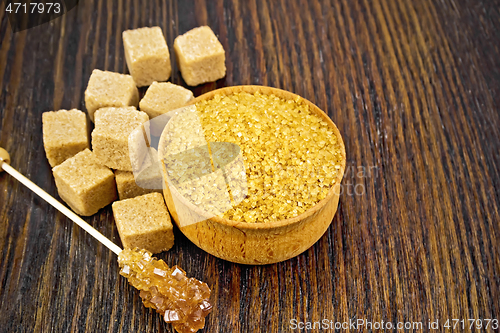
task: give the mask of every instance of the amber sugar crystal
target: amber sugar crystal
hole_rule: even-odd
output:
[[[154,309],[163,316],[165,322],[171,323],[176,331],[182,333],[196,332],[204,327],[205,318],[212,309],[209,299],[211,292],[207,284],[193,278],[187,278],[184,271],[176,266],[170,268],[163,260],[159,260],[151,256],[150,251],[135,249],[124,249],[119,255],[118,261],[121,269],[120,274],[128,279],[129,283],[138,290],[145,306]]]
[[[224,217],[231,220],[249,222],[268,222],[294,217],[304,212],[326,197],[330,189],[334,185],[341,167],[342,157],[340,142],[327,122],[310,110],[308,105],[299,98],[295,100],[287,100],[274,95],[268,95],[257,92],[253,94],[242,92],[225,96],[215,95],[213,99],[197,102],[196,107],[207,142],[229,142],[237,144],[241,149],[246,170],[248,193],[245,199],[224,213]]]

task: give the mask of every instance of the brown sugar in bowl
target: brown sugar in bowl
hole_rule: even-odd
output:
[[[310,111],[318,116],[328,124],[337,138],[341,156],[340,167],[333,186],[330,187],[326,197],[304,212],[294,217],[265,223],[251,223],[231,220],[218,216],[211,216],[181,196],[174,187],[170,188],[167,183],[164,187],[164,197],[169,210],[177,225],[187,238],[200,248],[217,257],[236,263],[258,265],[275,263],[289,259],[305,251],[320,239],[331,223],[338,207],[340,184],[345,168],[346,161],[344,144],[337,127],[327,115],[314,104],[293,93],[276,88],[249,85],[222,88],[203,94],[192,101],[188,104],[193,105],[203,100],[210,100],[217,94],[221,96],[242,92],[253,94],[259,92],[263,95],[273,95],[286,100],[299,100],[308,106]],[[189,215],[201,222],[182,226],[179,222],[180,213],[184,216]],[[159,155],[164,154],[166,148],[162,146],[165,130],[160,140]],[[166,183],[167,171],[163,163],[163,174]]]

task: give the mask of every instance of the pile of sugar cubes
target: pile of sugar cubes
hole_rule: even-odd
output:
[[[90,124],[84,112],[76,109],[44,112],[42,116],[44,146],[47,158],[51,166],[59,195],[78,215],[89,216],[95,214],[102,208],[112,203],[113,216],[124,248],[140,247],[155,254],[170,249],[174,241],[173,228],[170,216],[161,193],[162,189],[151,184],[163,184],[158,152],[146,142],[150,130],[162,130],[149,128],[149,120],[185,105],[194,98],[192,92],[184,87],[167,82],[171,74],[171,66],[169,50],[161,29],[157,27],[146,27],[122,32],[126,60],[130,75],[95,69],[91,74],[85,94],[85,103],[89,118],[95,124],[91,134],[92,152],[89,143]],[[212,30],[206,25],[191,30],[175,39],[174,48],[178,65],[185,83],[193,86],[223,78],[226,72],[224,49]],[[137,87],[150,86],[140,101]],[[139,145],[134,149],[128,149],[133,144]]]

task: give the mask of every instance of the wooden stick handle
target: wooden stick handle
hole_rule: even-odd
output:
[[[4,159],[0,157],[0,170],[2,169],[34,192],[51,205],[61,212],[108,248],[117,255],[123,250],[91,226],[72,211],[63,205],[58,201],[31,181],[9,165]]]

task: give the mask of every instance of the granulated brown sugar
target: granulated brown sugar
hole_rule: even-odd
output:
[[[240,92],[225,96],[215,95],[213,99],[196,102],[196,111],[206,140],[195,139],[198,143],[206,146],[206,142],[227,142],[237,144],[241,150],[246,173],[246,182],[248,187],[246,198],[228,210],[224,209],[223,217],[231,220],[250,222],[268,222],[295,217],[313,206],[326,197],[341,168],[342,156],[342,149],[337,137],[328,123],[309,110],[309,106],[300,99],[288,100],[272,95],[266,95],[258,92],[254,94]],[[178,122],[172,132],[173,137],[176,133],[185,140],[170,139],[169,152],[186,150],[187,133],[194,129],[193,120],[186,116],[183,122]],[[212,169],[215,175],[219,170],[214,170],[213,153],[211,151]],[[226,182],[232,170],[225,170]],[[203,195],[212,196],[212,191],[203,191]],[[199,199],[188,198],[189,201],[204,202]],[[181,173],[188,176],[189,166],[186,172]],[[182,182],[177,183],[182,186]]]

